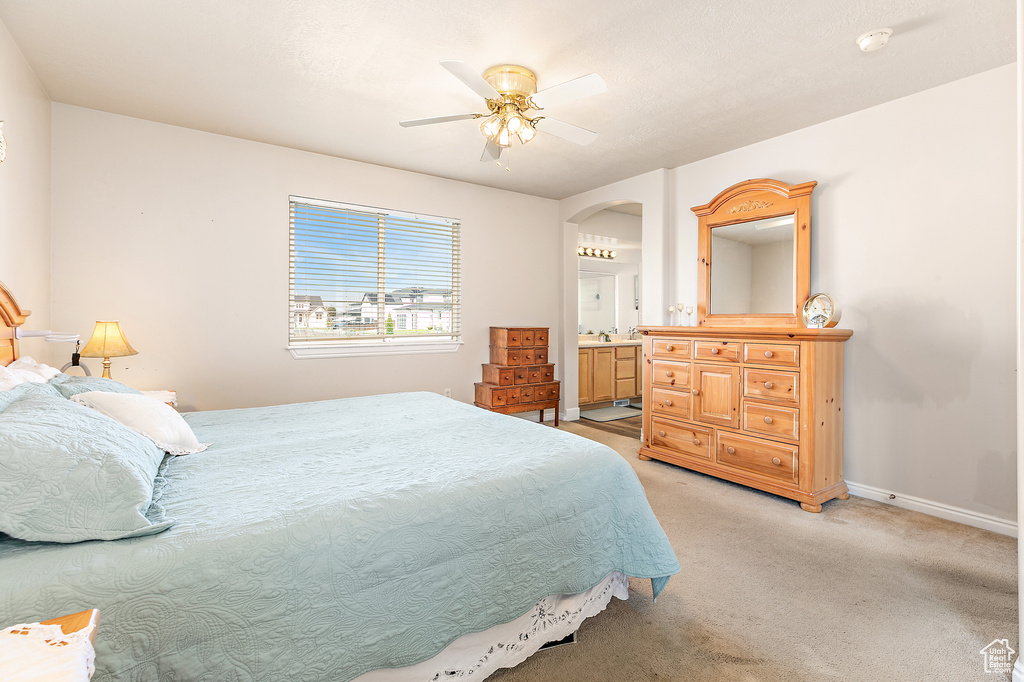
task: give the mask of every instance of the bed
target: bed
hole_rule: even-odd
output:
[[[162,458],[153,485],[151,516],[166,529],[136,537],[68,543],[27,541],[0,534],[0,611],[7,622],[29,621],[59,612],[98,607],[104,616],[97,643],[97,680],[348,680],[482,678],[498,665],[513,665],[545,643],[575,630],[580,620],[601,610],[613,594],[624,597],[625,576],[650,579],[656,596],[680,566],[629,465],[615,451],[577,436],[426,393],[405,393],[258,408],[190,413],[184,419],[208,449],[192,455]],[[1,316],[10,329],[13,296],[0,294]],[[16,340],[0,334],[13,359],[17,355]]]

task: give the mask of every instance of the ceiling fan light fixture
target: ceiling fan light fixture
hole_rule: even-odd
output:
[[[481,124],[480,129],[483,135],[488,138],[493,140],[497,135],[502,126],[502,123],[499,115],[495,114],[488,118]]]
[[[528,121],[517,133],[521,143],[525,144],[534,138],[536,134],[535,130]]]

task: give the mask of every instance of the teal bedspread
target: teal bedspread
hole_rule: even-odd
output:
[[[611,449],[565,432],[486,411],[428,393],[408,393],[260,408],[193,413],[185,416],[201,441],[214,443],[205,453],[164,460],[157,495],[174,525],[159,535],[67,545],[0,540],[0,625],[47,618],[91,607],[101,608],[96,680],[348,680],[371,669],[408,665],[429,658],[461,634],[512,620],[548,594],[583,592],[617,569],[630,576],[653,579],[657,591],[680,567],[631,467]]]

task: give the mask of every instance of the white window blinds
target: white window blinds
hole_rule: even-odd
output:
[[[407,213],[292,196],[290,200],[290,345],[361,341],[387,343],[420,343],[441,338],[457,340],[461,336],[460,273],[460,224],[457,219]]]

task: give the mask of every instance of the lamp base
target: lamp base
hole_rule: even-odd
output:
[[[110,357],[105,357],[103,360],[103,367],[102,378],[111,378],[110,368],[112,363]]]

